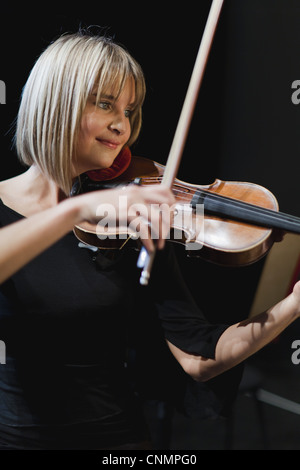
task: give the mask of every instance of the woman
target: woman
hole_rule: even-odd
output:
[[[108,39],[83,34],[63,35],[47,48],[35,64],[24,89],[17,122],[16,143],[19,158],[30,168],[22,174],[0,184],[0,223],[5,231],[32,221],[31,233],[36,233],[36,247],[11,268],[12,276],[1,285],[0,324],[1,338],[6,344],[7,362],[0,368],[0,442],[3,449],[99,449],[148,448],[149,437],[135,392],[135,377],[131,378],[127,350],[137,352],[133,365],[148,376],[163,363],[166,382],[171,383],[171,369],[207,384],[207,391],[213,383],[211,379],[231,369],[270,341],[299,316],[300,285],[296,285],[293,293],[281,303],[254,319],[231,326],[209,324],[196,307],[180,278],[170,249],[159,252],[148,287],[139,287],[135,251],[125,249],[114,259],[107,258],[103,252],[83,249],[70,229],[81,220],[98,221],[94,208],[108,203],[119,212],[121,196],[127,195],[127,208],[138,202],[146,211],[121,214],[122,223],[137,219],[141,227],[140,233],[147,250],[154,247],[148,236],[151,222],[162,248],[170,225],[170,209],[175,200],[167,189],[130,187],[91,193],[68,199],[71,188],[79,175],[85,172],[113,170],[125,147],[131,145],[139,134],[145,89],[143,74],[139,66],[125,50]],[[222,411],[222,401],[215,397],[212,385],[211,405]],[[162,213],[149,210],[153,203],[161,205]],[[147,355],[138,355],[142,347]],[[24,242],[23,249],[30,243],[27,238]],[[17,248],[15,257],[23,251]]]

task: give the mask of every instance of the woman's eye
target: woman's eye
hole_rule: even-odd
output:
[[[110,102],[106,101],[101,101],[98,103],[98,107],[101,109],[106,110],[112,110],[113,106],[114,105]],[[124,112],[126,118],[130,118],[133,112],[133,110],[131,109],[126,109]]]
[[[132,114],[133,111],[130,109],[126,110],[125,111],[125,116],[128,118],[130,118]]]
[[[99,102],[98,106],[102,109],[106,110],[110,109],[111,105],[109,102],[108,102],[103,101]]]

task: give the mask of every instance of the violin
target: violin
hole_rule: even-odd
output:
[[[277,199],[270,191],[263,187],[253,183],[224,181],[217,179],[210,185],[198,185],[184,182],[175,177],[172,187],[176,202],[175,210],[176,214],[172,226],[169,241],[184,245],[189,255],[207,260],[225,266],[239,266],[252,264],[264,256],[284,232],[300,233],[300,218],[279,212]],[[165,166],[149,159],[135,156],[131,158],[130,165],[126,163],[124,172],[112,179],[101,181],[95,181],[86,174],[81,176],[81,180],[73,189],[73,195],[83,192],[117,187],[135,183],[141,185],[160,184],[164,176]],[[79,240],[87,244],[103,249],[121,249],[135,241],[134,234],[125,227],[115,227],[111,231],[108,226],[105,231],[97,225],[88,222],[84,222],[74,228],[74,232]],[[199,206],[205,211],[196,211]]]

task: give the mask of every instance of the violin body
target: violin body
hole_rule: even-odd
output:
[[[183,182],[176,178],[172,188],[176,201],[176,210],[169,241],[185,245],[188,255],[196,256],[221,265],[238,266],[251,264],[263,257],[271,247],[278,237],[278,230],[283,231],[288,230],[285,225],[285,217],[295,219],[289,216],[281,215],[278,211],[278,204],[274,195],[263,187],[252,183],[238,182],[227,182],[217,179],[210,185],[199,185]],[[85,243],[104,249],[121,249],[128,244],[136,243],[134,235],[127,227],[108,228],[102,229],[96,225],[84,222],[74,228],[75,235]],[[140,185],[155,184],[160,184],[163,176],[165,167],[157,162],[141,157],[132,157],[131,163],[122,175],[108,182],[109,187],[133,183],[138,177]],[[300,225],[297,220],[293,222],[296,228],[289,231],[300,231]],[[90,190],[99,189],[96,183],[91,185]],[[250,208],[250,219],[244,211]],[[273,226],[272,217],[277,216]],[[204,207],[204,212],[196,209]],[[227,206],[223,210],[224,200]],[[271,215],[271,222],[266,221]]]

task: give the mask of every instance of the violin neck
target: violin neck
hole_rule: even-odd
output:
[[[294,216],[286,214],[269,209],[264,208],[251,204],[223,196],[203,190],[195,191],[195,193],[191,203],[192,208],[196,209],[197,204],[204,204],[204,212],[215,216],[232,219],[259,226],[272,229],[279,229],[288,232],[300,234],[300,219]]]

